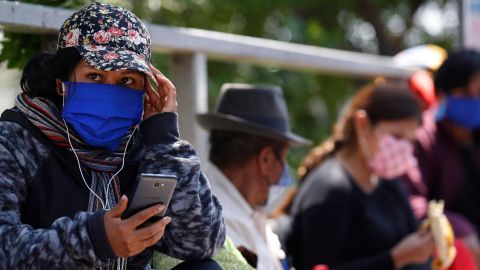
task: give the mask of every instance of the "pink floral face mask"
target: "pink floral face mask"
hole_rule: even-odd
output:
[[[409,169],[417,164],[416,160],[413,154],[413,146],[408,141],[401,139],[397,139],[390,135],[383,135],[379,141],[378,150],[372,158],[368,162],[370,167],[381,179],[390,180],[405,174]]]

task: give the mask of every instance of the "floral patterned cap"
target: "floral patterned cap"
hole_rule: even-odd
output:
[[[97,3],[93,3],[77,11],[66,20],[60,30],[57,45],[57,49],[72,47],[76,48],[84,60],[90,65],[95,68],[106,71],[121,70],[119,69],[139,71],[153,77],[148,65],[151,60],[151,51],[150,53],[151,42],[149,33],[145,26],[138,17],[128,10],[107,4]]]

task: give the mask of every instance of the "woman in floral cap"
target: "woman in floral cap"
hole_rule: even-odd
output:
[[[67,19],[60,30],[56,54],[43,53],[36,56],[25,67],[21,81],[22,94],[17,97],[15,108],[3,112],[0,124],[0,269],[125,269],[150,269],[153,249],[187,261],[178,269],[220,269],[214,261],[208,260],[222,245],[225,238],[225,227],[218,201],[211,193],[207,180],[200,170],[199,160],[192,146],[178,137],[176,91],[172,83],[151,65],[150,38],[148,31],[138,18],[128,10],[110,5],[95,3],[83,8]],[[124,194],[132,191],[141,173],[173,174],[177,176],[177,186],[164,218],[148,226],[139,226],[164,208],[160,205],[152,206],[128,218],[121,218],[129,200]],[[155,83],[153,87],[149,82],[148,77]]]

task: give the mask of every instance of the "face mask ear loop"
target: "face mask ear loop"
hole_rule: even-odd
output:
[[[368,148],[367,142],[367,138],[366,140],[365,137],[360,135],[358,139],[358,144],[359,142],[360,146],[362,152],[365,157],[365,159],[368,159],[373,157],[372,154]]]
[[[62,100],[62,111],[63,111],[65,104],[65,99],[66,91],[65,84],[66,83],[62,82],[62,93],[63,91]],[[63,117],[62,118],[63,120]]]
[[[87,183],[83,174],[80,163],[79,159],[72,145],[68,126],[62,115],[62,120],[66,128],[67,132],[67,137],[69,144],[70,147],[76,159],[79,170],[83,181],[85,185],[92,194],[101,202],[102,206],[103,209],[107,209],[103,201],[99,195],[97,195]],[[63,112],[65,105],[65,95],[66,95],[64,82],[62,82],[62,89],[64,94],[62,97],[62,103],[63,107],[62,110]]]
[[[144,117],[146,102],[145,103],[146,99],[145,97],[147,96],[146,94],[146,90],[144,90],[145,92],[142,98],[143,102],[143,108],[142,112],[141,119],[144,119]],[[147,83],[149,83],[148,80]]]

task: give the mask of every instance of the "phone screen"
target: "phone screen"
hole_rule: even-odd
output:
[[[157,204],[165,204],[165,209],[147,221],[150,223],[159,220],[164,216],[168,208],[170,200],[176,187],[177,178],[173,175],[155,174],[141,174],[140,178],[135,187],[133,193],[130,194],[128,206],[122,217],[124,219],[129,217],[144,209]]]

